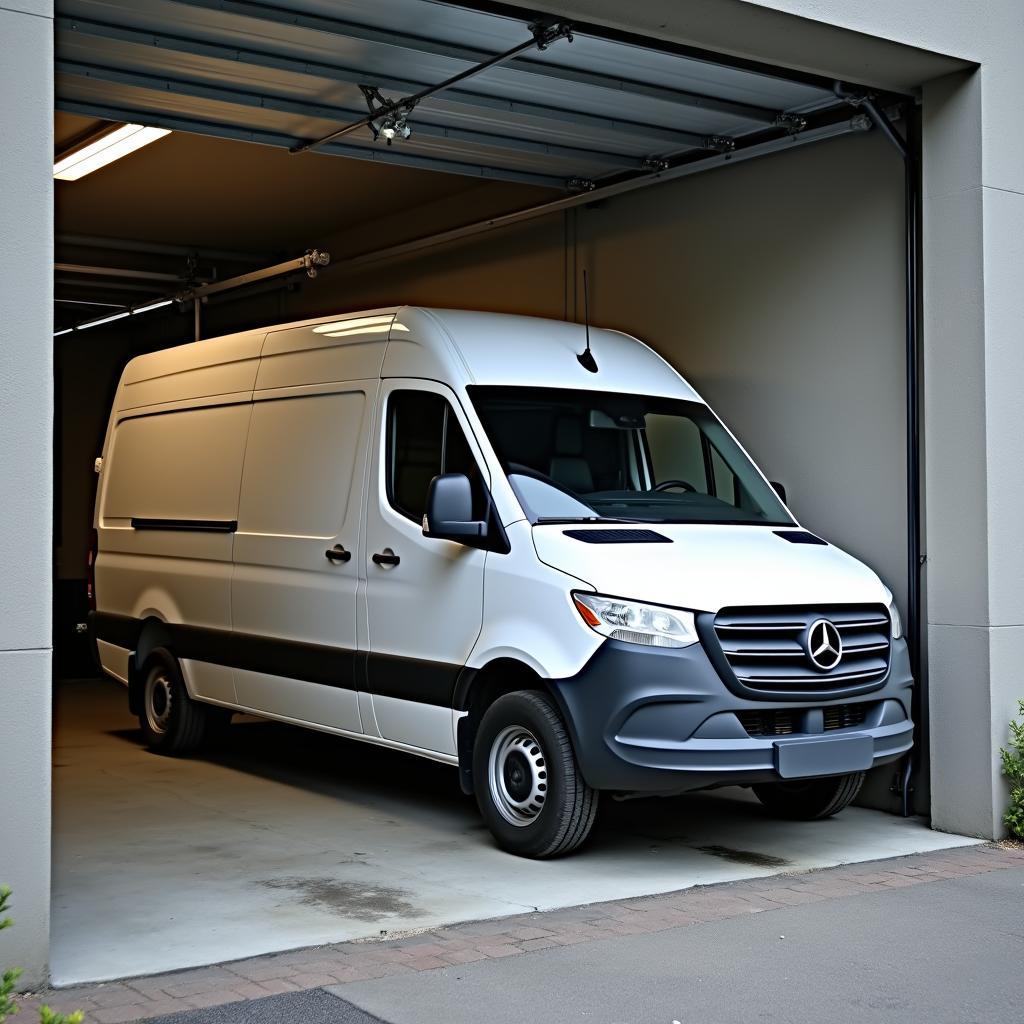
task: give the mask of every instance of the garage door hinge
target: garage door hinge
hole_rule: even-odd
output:
[[[649,157],[643,160],[642,166],[644,170],[656,172],[661,172],[669,169],[670,163],[668,160],[659,158]]]
[[[807,125],[807,119],[800,115],[791,113],[783,112],[776,117],[774,123],[776,127],[784,128],[789,135],[795,135],[804,130]]]
[[[736,144],[735,140],[729,137],[717,135],[703,137],[702,144],[704,149],[727,154],[731,153],[736,149]]]
[[[566,186],[569,191],[578,192],[588,192],[592,191],[596,188],[596,184],[593,180],[579,177],[571,177],[566,182]]]

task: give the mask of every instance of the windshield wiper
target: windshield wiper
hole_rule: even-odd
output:
[[[584,523],[634,524],[642,521],[641,520],[622,518],[606,517],[598,515],[592,516],[541,517],[536,518],[535,525],[579,524]]]

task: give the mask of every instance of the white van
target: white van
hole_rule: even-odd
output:
[[[814,819],[835,813],[855,798],[867,768],[897,759],[912,745],[909,656],[891,594],[871,569],[800,527],[772,487],[697,393],[650,347],[615,331],[583,326],[514,316],[405,307],[317,319],[200,342],[132,359],[121,377],[98,470],[93,632],[104,671],[124,682],[150,748],[169,754],[189,751],[238,710],[417,754],[456,766],[501,847],[532,858],[565,854],[584,841],[594,822],[600,793],[663,794],[736,784],[751,786],[764,805],[785,815]]]

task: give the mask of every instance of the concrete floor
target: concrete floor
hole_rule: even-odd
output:
[[[54,773],[55,786],[52,977],[57,985],[154,973],[293,948],[420,929],[450,923],[676,890],[684,887],[967,845],[975,840],[930,831],[920,823],[854,807],[823,823],[775,822],[742,790],[605,805],[594,836],[579,855],[550,863],[512,858],[495,848],[471,801],[460,794],[453,768],[279,724],[247,720],[234,725],[221,749],[190,760],[167,759],[144,751],[121,685],[104,679],[63,683],[57,703]]]

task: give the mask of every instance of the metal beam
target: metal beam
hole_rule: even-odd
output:
[[[317,268],[328,265],[330,261],[330,254],[313,248],[302,256],[222,281],[205,284],[188,290],[177,297],[180,302],[189,299],[198,299],[227,290],[240,287],[270,278],[303,270],[311,278],[317,277]]]
[[[183,257],[194,256],[204,260],[243,263],[258,263],[265,262],[265,258],[253,254],[234,251],[162,244],[104,237],[69,234],[57,234],[54,242],[60,246],[100,249],[127,252],[135,252],[156,255],[179,256]]]
[[[173,131],[186,132],[289,149],[296,141],[295,137],[281,133],[154,113],[152,111],[63,99],[58,96],[56,108],[66,112],[168,128]],[[406,153],[383,147],[370,147],[338,143],[332,143],[323,147],[321,152],[374,162],[457,174],[483,180],[497,180],[562,190],[566,187],[566,178],[527,172],[522,172]]]
[[[795,136],[780,137],[747,146],[732,153],[709,156],[664,170],[655,171],[583,193],[565,197],[379,250],[372,250],[335,262],[334,266],[359,267],[385,260],[407,256],[431,248],[577,207],[616,197],[654,185],[815,142],[855,132],[870,130],[870,124],[865,118],[856,118],[809,129]]]
[[[177,0],[181,5],[217,11],[281,25],[288,25],[415,53],[473,64],[481,64],[494,55],[479,49],[390,29],[379,29],[338,18],[301,13],[260,2],[239,2],[235,0]],[[569,83],[610,90],[622,95],[724,114],[768,125],[773,125],[781,111],[757,105],[605,74],[598,71],[556,65],[523,57],[512,57],[503,66],[507,70],[560,83]]]
[[[423,88],[426,83],[374,73],[361,69],[269,53],[263,51],[99,22],[89,19],[58,17],[56,21],[58,54],[61,33],[129,43],[164,51],[187,54],[225,62],[236,67],[242,66],[340,82],[354,86],[371,82],[380,88],[401,93],[411,93]],[[628,120],[609,118],[539,103],[507,99],[458,89],[450,89],[441,96],[433,98],[428,104],[460,108],[478,116],[480,111],[533,118],[559,130],[568,124],[643,140],[653,149],[656,142],[664,143],[664,150],[699,146],[702,137],[690,132]]]
[[[95,277],[114,278],[120,278],[183,283],[183,277],[179,274],[145,271],[131,269],[94,266],[59,262],[54,264],[54,271],[86,275]]]
[[[126,291],[134,291],[143,292],[149,295],[158,294],[155,285],[148,285],[120,280],[116,282],[84,278],[60,277],[54,277],[54,286],[65,286],[70,288],[119,293]]]
[[[312,248],[301,256],[222,281],[207,283],[180,291],[172,295],[148,298],[132,305],[123,305],[111,313],[96,317],[56,332],[55,336],[129,318],[159,308],[180,307],[189,302],[194,303],[194,320],[198,334],[200,321],[199,310],[201,303],[208,297],[221,292],[297,272],[305,272],[309,278],[315,278],[319,268],[330,264],[330,254]]]
[[[334,121],[345,121],[360,117],[360,112],[355,109],[220,86],[134,71],[129,71],[75,61],[59,59],[54,64],[57,73],[159,92],[165,104],[167,95],[186,96],[211,100],[227,104]],[[561,158],[618,169],[641,168],[644,160],[634,156],[505,136],[494,133],[437,125],[417,117],[414,126],[414,135],[432,139],[451,140],[503,151]],[[692,135],[695,145],[701,141],[701,137]]]

